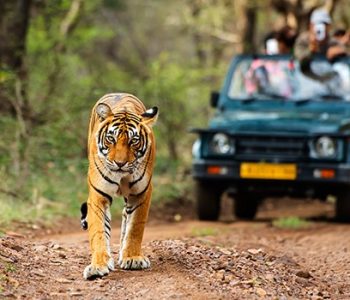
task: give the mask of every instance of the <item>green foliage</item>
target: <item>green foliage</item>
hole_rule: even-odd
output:
[[[189,144],[191,136],[187,132],[190,126],[194,126],[208,117],[207,108],[207,103],[203,104],[203,99],[207,100],[209,93],[208,87],[203,84],[204,71],[193,67],[187,67],[180,65],[172,60],[168,53],[162,53],[159,58],[151,62],[149,69],[149,75],[147,79],[143,81],[138,90],[141,97],[148,106],[158,105],[160,109],[160,114],[159,123],[156,129],[158,134],[158,140],[162,141],[160,145],[167,148],[162,150],[167,150],[170,157],[175,160],[179,158],[179,151],[185,149],[190,153]],[[196,119],[191,117],[196,115]]]
[[[78,216],[80,204],[87,199],[86,173],[87,169],[86,149],[87,129],[91,107],[100,97],[109,92],[128,92],[137,95],[148,107],[159,106],[160,116],[155,129],[157,141],[157,160],[155,170],[153,204],[160,205],[164,202],[191,196],[191,182],[188,178],[191,155],[191,146],[195,136],[186,132],[190,127],[205,126],[209,115],[209,93],[211,89],[218,89],[218,79],[223,77],[226,61],[211,67],[205,66],[197,59],[189,23],[184,22],[184,14],[177,9],[179,3],[158,1],[146,3],[135,0],[125,1],[84,1],[76,23],[66,35],[62,36],[61,27],[71,7],[72,0],[46,1],[43,6],[38,6],[32,15],[26,41],[27,54],[25,58],[28,75],[27,81],[22,83],[26,89],[31,115],[24,123],[12,115],[1,115],[0,122],[1,133],[0,146],[0,224],[5,225],[14,220],[34,221],[38,219],[49,220],[57,216]],[[16,78],[10,70],[0,70],[0,82],[8,82],[9,91],[14,91]],[[124,201],[114,201],[113,210],[115,215],[119,215]],[[214,23],[218,22],[219,11],[209,15]],[[14,101],[18,101],[17,96],[12,94]],[[188,5],[181,0],[182,5]]]
[[[183,199],[187,200],[191,198],[192,192],[191,194],[192,188],[192,182],[188,178],[184,178],[182,174],[179,172],[173,175],[165,173],[162,174],[156,173],[153,179],[153,183],[154,187],[153,191],[152,200],[153,205],[157,205],[160,206],[165,203],[170,202],[177,201],[175,200]]]
[[[0,294],[4,292],[5,290],[5,289],[1,284],[1,282],[5,282],[7,280],[7,276],[3,275],[0,275]]]
[[[49,221],[53,218],[60,216],[78,216],[79,212],[80,204],[85,201],[87,197],[86,180],[83,175],[87,169],[86,161],[79,162],[70,161],[70,166],[68,161],[61,165],[55,163],[51,161],[46,164],[40,171],[34,168],[33,171],[23,186],[20,194],[16,190],[15,184],[10,178],[2,182],[7,191],[15,192],[15,194],[5,193],[0,193],[0,226],[6,226],[13,220],[25,220],[29,222],[39,220]]]
[[[311,225],[312,224],[308,221],[304,219],[297,217],[296,217],[290,216],[292,217],[279,218],[275,220],[273,220],[272,225],[277,228],[284,229],[291,229],[295,230],[302,229],[306,229],[310,227]]]
[[[4,270],[6,272],[15,272],[17,270],[16,266],[12,263],[7,263]]]
[[[13,76],[14,77],[12,72],[8,70],[2,69],[0,69],[0,84],[3,83],[5,83],[11,80],[13,80]]]
[[[193,228],[191,232],[191,236],[196,237],[214,236],[216,236],[218,234],[218,230],[215,228],[209,227],[205,227],[203,228]]]
[[[178,0],[174,1],[104,0],[81,1],[81,7],[65,33],[61,29],[68,19],[74,0],[56,0],[52,1],[34,1],[26,40],[25,71],[25,81],[21,82],[15,72],[1,66],[0,73],[1,95],[10,95],[10,109],[0,107],[0,224],[8,223],[15,219],[34,220],[44,218],[49,219],[58,215],[79,215],[79,206],[87,197],[86,175],[87,171],[86,149],[87,129],[91,107],[100,97],[109,92],[127,92],[135,94],[149,107],[157,105],[160,110],[159,122],[155,128],[157,143],[157,157],[155,169],[153,203],[157,205],[174,199],[190,198],[192,187],[190,177],[191,146],[195,136],[187,132],[190,127],[205,127],[210,113],[208,102],[210,90],[218,90],[232,54],[241,48],[241,36],[245,25],[244,10],[247,4],[258,7],[258,22],[256,31],[259,39],[278,22],[279,15],[267,8],[267,1],[198,1]],[[18,94],[19,87],[25,90],[30,112],[26,115],[14,111],[24,103]],[[349,10],[339,5],[335,11],[336,20],[347,20]],[[120,210],[124,201],[115,201],[113,207],[116,215]]]

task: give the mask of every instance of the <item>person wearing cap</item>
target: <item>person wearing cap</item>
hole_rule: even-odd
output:
[[[295,55],[299,60],[303,60],[304,58],[317,53],[326,55],[330,29],[331,21],[329,14],[325,10],[321,9],[317,9],[312,12],[309,22],[309,26],[308,31],[301,33],[298,37],[296,41],[295,48]]]
[[[313,55],[318,54],[325,55],[329,60],[333,60],[335,57],[344,53],[344,49],[338,46],[331,43],[331,37],[330,33],[332,20],[328,12],[324,8],[320,8],[313,11],[310,18],[309,29],[308,31],[303,33],[297,38],[295,46],[295,54],[296,58],[302,62],[310,59]]]

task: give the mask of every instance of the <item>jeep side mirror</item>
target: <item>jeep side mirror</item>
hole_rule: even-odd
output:
[[[215,108],[217,107],[220,94],[218,91],[212,91],[210,97],[210,103],[211,107]]]

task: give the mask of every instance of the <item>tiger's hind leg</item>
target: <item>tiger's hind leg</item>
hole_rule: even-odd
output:
[[[147,220],[150,205],[152,190],[151,183],[147,190],[142,195],[136,196],[130,196],[123,211],[123,218],[121,232],[121,239],[119,257],[118,263],[122,269],[144,269],[150,267],[150,262],[148,258],[142,254],[141,247],[145,224]]]
[[[91,187],[90,186],[89,194],[87,214],[90,249],[92,255],[91,264],[86,267],[82,276],[86,279],[91,279],[104,276],[114,269],[114,262],[111,255],[110,246],[111,223],[110,206],[110,201],[105,197]]]

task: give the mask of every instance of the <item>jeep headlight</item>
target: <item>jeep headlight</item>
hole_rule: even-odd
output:
[[[199,159],[200,157],[201,141],[200,139],[197,139],[194,143],[192,147],[192,154],[193,158],[195,158]]]
[[[212,138],[210,145],[211,153],[216,154],[231,155],[235,153],[235,146],[234,142],[227,134],[221,133],[216,133]]]
[[[338,152],[338,145],[337,141],[333,138],[327,136],[323,136],[318,138],[313,142],[313,145],[311,151],[311,157],[316,158],[334,158],[337,156]]]

